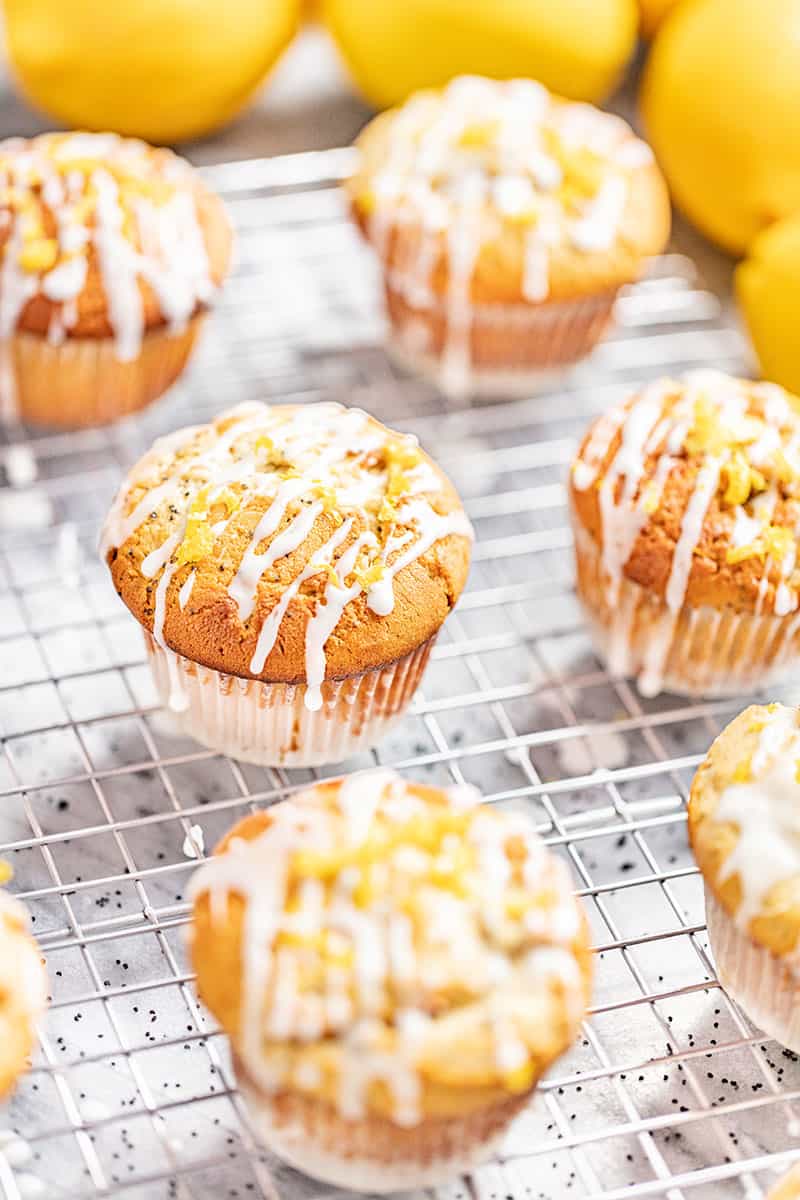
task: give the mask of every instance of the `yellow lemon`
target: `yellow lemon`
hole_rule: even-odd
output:
[[[747,257],[737,268],[735,279],[737,295],[764,377],[773,380],[795,393],[800,393],[800,258],[800,214],[777,223],[759,235],[751,245]]]
[[[641,33],[646,38],[652,38],[668,13],[675,7],[677,0],[639,0],[641,24]]]
[[[4,0],[9,59],[21,89],[34,105],[64,124],[91,129],[109,129],[155,142],[172,142],[200,136],[231,119],[242,108],[294,34],[299,18],[300,0],[114,0]]]
[[[800,0],[684,0],[656,34],[643,80],[642,107],[648,135],[671,187],[676,203],[703,232],[732,252],[741,253],[764,226],[800,207],[800,108],[798,84],[800,77]]]
[[[534,77],[554,91],[571,98],[595,102],[604,98],[616,84],[635,45],[638,17],[635,0],[499,0],[349,0],[322,0],[322,14],[359,89],[370,102],[381,108],[400,103],[415,89],[446,84],[454,76],[468,72],[499,78]]]

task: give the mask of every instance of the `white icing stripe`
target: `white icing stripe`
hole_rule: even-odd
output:
[[[363,591],[361,583],[356,581],[349,587],[337,586],[329,580],[322,601],[317,603],[316,611],[306,624],[305,646],[306,693],[304,699],[305,706],[311,711],[318,711],[322,706],[321,686],[324,681],[326,672],[325,645],[339,621],[347,604]],[[360,551],[364,546],[377,544],[371,532],[361,535],[341,556],[336,565],[337,573],[342,584],[353,571]]]
[[[647,518],[642,502],[635,503],[635,497],[645,470],[645,447],[661,417],[667,385],[661,381],[645,389],[625,415],[622,423],[620,444],[602,482],[598,493],[603,533],[603,566],[607,576],[610,602],[615,603],[623,570]],[[622,482],[619,498],[616,491],[621,478]]]
[[[393,579],[400,571],[420,557],[436,542],[454,533],[472,540],[474,532],[466,514],[460,509],[443,516],[417,502],[410,502],[397,514],[401,521],[416,521],[418,525],[418,534],[409,549],[385,566],[382,578],[368,589],[367,602],[371,610],[380,616],[388,615],[394,608]],[[387,556],[409,541],[406,534],[398,540],[389,539],[386,549]]]
[[[665,600],[672,613],[679,612],[684,602],[695,550],[699,542],[708,507],[718,488],[720,475],[721,461],[715,458],[707,458],[698,472],[694,487],[683,516],[680,535],[675,548],[670,573],[665,592]]]
[[[352,527],[352,518],[348,518],[327,542],[317,551],[312,560],[288,587],[284,591],[280,600],[265,619],[260,629],[255,651],[250,663],[250,671],[256,675],[260,675],[264,668],[264,664],[276,641],[281,623],[291,601],[297,593],[303,582],[317,574],[329,564],[335,551],[348,535]]]
[[[179,591],[178,600],[181,611],[185,609],[190,599],[196,578],[196,574],[193,569],[187,577]]]
[[[733,783],[722,792],[714,816],[716,821],[734,823],[738,828],[738,840],[719,870],[719,880],[721,884],[734,875],[738,875],[741,887],[741,902],[736,915],[737,924],[746,929],[751,919],[758,914],[767,895],[776,884],[800,875],[800,785],[797,780],[798,760],[800,745],[796,710],[780,707],[767,720],[751,763],[752,781],[745,783]]]
[[[302,478],[288,480],[282,483],[256,527],[236,574],[227,589],[237,604],[240,619],[244,621],[250,616],[255,606],[256,592],[258,581],[270,566],[280,557],[293,551],[305,540],[322,508],[319,503],[302,509],[283,533],[274,539],[263,554],[258,554],[258,545],[277,530],[291,501],[301,496],[308,489],[308,482]]]
[[[166,649],[166,643],[164,639],[164,625],[166,613],[167,594],[170,582],[178,567],[177,562],[169,561],[163,568],[156,590],[153,625],[153,637],[158,644]]]

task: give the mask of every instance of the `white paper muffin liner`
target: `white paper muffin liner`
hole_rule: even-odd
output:
[[[757,944],[739,928],[707,886],[705,900],[708,934],[720,981],[756,1026],[788,1049],[800,1053],[800,976],[793,965]]]
[[[323,705],[317,712],[305,707],[306,685],[264,682],[221,673],[161,647],[146,632],[145,639],[150,665],[160,700],[181,729],[203,745],[244,761],[269,766],[308,767],[339,761],[374,747],[406,710],[424,671],[435,637],[396,662],[339,680],[326,680],[322,687]]]
[[[569,368],[589,352],[606,331],[612,319],[615,292],[556,302],[472,305],[463,317],[463,326],[457,331],[452,330],[445,304],[437,302],[418,308],[408,301],[409,286],[394,275],[386,280],[386,296],[390,327],[387,351],[399,365],[431,379],[447,395],[507,396],[530,394],[555,385]]]
[[[576,586],[596,650],[613,675],[635,677],[640,694],[649,697],[665,690],[688,696],[727,696],[773,685],[786,676],[800,662],[800,611],[787,614],[737,612],[730,608],[685,605],[673,614],[662,599],[623,577],[611,603],[609,585],[596,544],[573,514],[576,561]]]
[[[524,1097],[513,1097],[486,1110],[481,1110],[459,1118],[423,1122],[410,1129],[372,1120],[346,1122],[319,1101],[298,1096],[273,1098],[255,1089],[239,1069],[237,1079],[255,1133],[264,1145],[287,1164],[323,1182],[361,1193],[385,1193],[436,1186],[480,1165],[496,1153],[512,1120],[528,1100]]]

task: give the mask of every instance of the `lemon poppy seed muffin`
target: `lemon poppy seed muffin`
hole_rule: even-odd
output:
[[[734,995],[756,1025],[790,1049],[800,1052],[800,973],[797,954],[800,943],[800,709],[772,704],[746,708],[717,738],[692,782],[689,805],[689,831],[692,848],[704,881],[709,938],[722,984]]]
[[[227,411],[208,425],[185,429],[159,441],[132,470],[117,496],[104,528],[103,550],[119,595],[143,626],[159,693],[192,735],[205,744],[254,762],[302,765],[337,760],[373,744],[407,705],[419,681],[437,633],[464,586],[469,563],[472,531],[453,486],[411,437],[394,433],[360,410],[325,403],[303,406],[252,403]]]
[[[0,888],[0,1099],[6,1094],[23,1071],[34,1045],[36,1033],[36,1023],[44,1011],[47,997],[46,977],[39,949],[28,931],[28,917],[22,906]]]
[[[649,148],[618,118],[588,106],[559,99],[532,80],[497,81],[478,77],[461,77],[442,90],[417,92],[402,107],[377,116],[358,138],[359,166],[348,185],[354,216],[383,264],[392,351],[413,367],[435,375],[440,385],[449,392],[524,390],[541,377],[542,369],[562,366],[586,354],[608,325],[618,288],[639,278],[646,260],[664,248],[671,222],[666,188]]]
[[[800,573],[797,561],[797,539],[800,528],[800,415],[795,398],[774,385],[735,379],[714,371],[693,372],[685,381],[658,380],[593,422],[570,472],[570,494],[577,566],[577,588],[599,652],[614,673],[634,675],[644,696],[666,689],[685,694],[724,695],[767,684],[789,671],[800,658]]]
[[[221,201],[205,187],[187,163],[169,151],[113,135],[75,132],[3,141],[0,148],[0,411],[6,420],[74,427],[106,422],[148,404],[169,387],[183,369],[199,331],[202,319],[228,269],[232,234]]]
[[[587,930],[565,866],[545,849],[528,819],[482,806],[471,787],[444,791],[404,780],[388,770],[327,781],[240,822],[191,881],[194,915],[191,949],[200,994],[231,1039],[237,1076],[262,1139],[280,1156],[311,1175],[361,1192],[432,1185],[486,1157],[550,1064],[576,1038],[588,999],[590,970]]]

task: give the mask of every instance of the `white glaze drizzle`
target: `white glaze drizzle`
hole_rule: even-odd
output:
[[[800,784],[796,779],[800,754],[800,732],[797,725],[797,710],[777,705],[775,711],[766,715],[766,722],[750,764],[751,780],[745,783],[732,783],[722,791],[713,818],[720,822],[731,822],[738,826],[738,837],[734,848],[722,864],[718,876],[720,884],[737,874],[741,887],[741,902],[736,913],[737,924],[746,929],[751,919],[758,914],[767,895],[776,884],[800,874]]]
[[[540,996],[556,985],[574,1028],[583,1012],[585,986],[571,945],[581,925],[564,864],[547,854],[529,822],[516,815],[474,809],[479,796],[472,789],[441,797],[447,807],[432,804],[389,770],[352,775],[334,787],[318,786],[270,809],[270,825],[251,842],[233,838],[225,854],[214,856],[198,870],[189,888],[194,901],[207,893],[213,922],[224,920],[231,892],[245,899],[242,950],[241,1013],[236,1049],[248,1073],[259,1086],[272,1092],[286,1080],[281,1047],[288,1043],[297,1047],[336,1035],[339,1060],[336,1077],[338,1110],[353,1121],[366,1115],[372,1082],[383,1081],[393,1101],[392,1118],[398,1125],[415,1125],[421,1117],[419,1060],[452,1019],[462,1022],[464,1014],[493,1034],[495,1068],[501,1080],[525,1066],[532,1054],[516,1021],[527,994]],[[381,870],[385,888],[375,900],[357,906],[352,895],[362,870],[345,862],[326,880],[309,876],[296,881],[295,901],[287,911],[293,856],[303,852],[324,856],[348,850],[355,854],[374,837],[378,824],[396,828],[400,841],[388,860],[366,858],[373,872]],[[468,816],[466,832],[443,836],[440,855],[455,853],[465,844],[474,848],[477,860],[467,896],[424,881],[433,864],[444,870],[444,860],[417,846],[411,829],[445,810]],[[352,950],[351,967],[327,964],[322,992],[301,992],[297,976],[305,951],[290,940],[322,936]],[[523,879],[531,893],[549,896],[545,905],[531,905],[536,921],[502,915],[503,892],[513,879],[505,847],[510,837],[524,849]],[[466,989],[471,1005],[431,1017],[427,991],[450,983]],[[291,1075],[294,1085],[313,1092],[324,1079],[314,1059],[302,1059]],[[420,876],[414,893],[424,906],[417,926],[393,900]],[[498,931],[492,932],[483,914],[493,905]],[[388,1004],[387,986],[395,989],[395,1003]],[[275,942],[283,932],[290,942]]]

